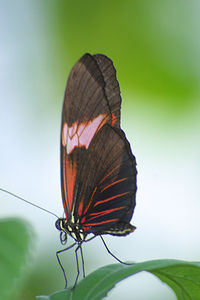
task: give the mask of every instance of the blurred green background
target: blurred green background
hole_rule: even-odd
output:
[[[60,116],[66,80],[71,68],[84,53],[103,53],[112,59],[116,68],[122,95],[122,127],[127,134],[138,163],[138,182],[137,205],[132,223],[137,226],[136,233],[125,238],[106,237],[107,245],[120,259],[139,261],[156,258],[175,258],[191,260],[200,260],[199,228],[200,224],[199,178],[200,96],[200,2],[181,0],[151,1],[145,0],[104,1],[81,1],[23,0],[13,1],[0,1],[0,50],[1,78],[0,101],[1,169],[0,178],[2,187],[23,197],[62,216],[63,212],[60,192],[59,155]],[[60,249],[59,234],[55,228],[53,217],[8,196],[0,194],[1,216],[17,216],[25,218],[32,224],[37,236],[37,243],[33,249],[34,259],[30,261],[12,299],[17,300],[32,300],[36,294],[50,293],[64,287],[64,282],[55,257],[56,250]],[[139,300],[176,299],[172,292],[149,274],[139,274],[136,279],[130,278],[110,293],[108,299],[122,299],[126,294],[126,300]],[[96,239],[84,246],[85,261],[87,273],[103,265],[115,262],[106,252],[100,240]],[[73,283],[76,272],[74,253],[71,251],[61,256],[69,279]]]

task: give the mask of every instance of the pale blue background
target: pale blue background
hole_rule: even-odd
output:
[[[46,1],[20,1],[0,1],[0,4],[0,134],[1,138],[0,157],[0,186],[25,198],[62,216],[63,212],[60,190],[59,142],[61,109],[65,85],[70,68],[86,51],[93,53],[104,53],[112,58],[116,67],[123,97],[122,112],[122,128],[126,131],[138,164],[138,182],[137,205],[132,222],[137,228],[135,233],[125,238],[106,237],[107,245],[120,259],[138,261],[161,258],[174,258],[194,261],[200,259],[199,229],[200,225],[199,177],[200,133],[199,121],[200,113],[199,91],[200,75],[200,41],[199,37],[200,21],[200,5],[198,1],[109,1],[94,2],[90,1]],[[53,217],[2,193],[0,195],[1,217],[19,216],[28,220],[34,228],[37,237],[33,247],[33,257],[21,283],[21,294],[16,299],[34,299],[33,295],[52,292],[63,288],[64,282],[56,261],[55,252],[60,249],[59,234],[53,225],[55,221]],[[176,299],[171,291],[150,274],[140,274],[121,283],[109,295],[108,299],[167,300]],[[96,239],[84,247],[85,261],[87,273],[103,265],[115,262],[106,252],[100,240]],[[68,276],[73,283],[76,269],[73,251],[62,256]]]

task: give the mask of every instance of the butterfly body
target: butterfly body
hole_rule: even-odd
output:
[[[67,218],[59,218],[56,222],[56,228],[61,231],[62,235],[61,236],[61,243],[64,244],[66,243],[67,239],[67,235],[70,235],[75,241],[80,242],[84,241],[87,235],[83,230],[80,225],[81,224],[71,222],[67,222],[66,219]]]

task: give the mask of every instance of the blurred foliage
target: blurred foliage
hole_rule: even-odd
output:
[[[35,295],[47,294],[55,292],[55,291],[64,289],[65,282],[64,277],[61,270],[56,258],[56,253],[49,244],[46,244],[44,250],[37,259],[33,260],[30,268],[29,269],[29,273],[27,277],[23,281],[23,285],[21,285],[15,293],[15,300],[27,300],[27,299],[31,300],[35,299]],[[74,253],[70,251],[67,255],[63,255],[62,262],[65,267],[66,272],[68,277],[68,281],[69,285],[72,285],[76,276],[76,270],[74,265],[75,261],[74,260]]]
[[[32,234],[30,228],[27,224],[20,220],[14,219],[7,219],[5,220],[1,220],[0,225],[0,280],[0,299],[6,300],[11,298],[12,294],[17,291],[20,285],[20,281],[23,277],[25,273],[25,269],[24,266],[27,265],[30,254],[31,238]]]
[[[61,64],[69,59],[69,69],[85,52],[96,53],[103,53],[112,58],[116,67],[120,84],[131,92],[140,95],[145,95],[143,100],[154,106],[161,106],[164,113],[171,111],[178,113],[193,109],[199,96],[200,72],[200,45],[198,35],[200,20],[198,12],[199,2],[182,0],[174,1],[170,0],[162,2],[157,0],[149,1],[140,0],[110,1],[103,0],[94,2],[87,0],[85,1],[48,1],[48,7],[43,5],[43,11],[46,11],[46,15],[53,45],[56,49]]]

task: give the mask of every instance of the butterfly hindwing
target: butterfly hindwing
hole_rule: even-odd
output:
[[[120,129],[112,127],[106,123],[94,138],[89,147],[85,152],[84,159],[77,175],[78,182],[77,187],[77,195],[79,200],[76,203],[74,212],[75,218],[75,222],[80,222],[83,229],[87,232],[91,232],[95,234],[105,233],[109,233],[117,235],[124,235],[133,230],[134,228],[128,224],[131,218],[135,206],[136,178],[136,166],[135,159],[131,152],[130,146],[125,136],[124,132]],[[121,228],[125,226],[126,230]]]

